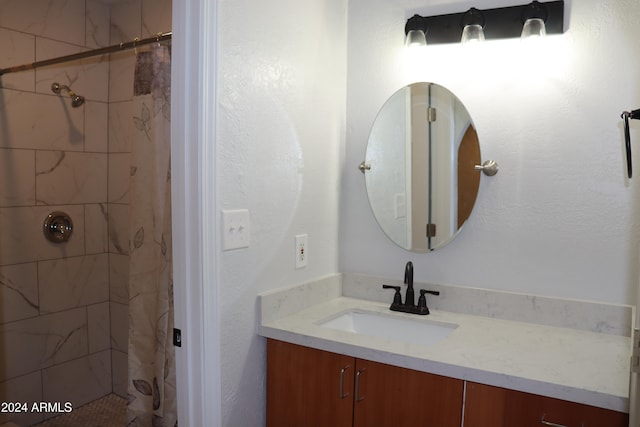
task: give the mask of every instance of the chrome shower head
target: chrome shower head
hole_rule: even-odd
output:
[[[71,106],[72,104],[72,107],[76,108],[84,104],[85,100],[86,99],[82,96],[78,95],[75,95],[71,96],[72,101]]]
[[[71,98],[71,105],[75,108],[79,107],[84,104],[85,100],[83,96],[78,95],[74,92],[66,85],[62,85],[58,83],[52,83],[51,88],[52,92],[56,94],[60,94],[62,90],[65,90]]]

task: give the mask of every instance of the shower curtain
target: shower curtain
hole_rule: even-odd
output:
[[[172,341],[173,323],[173,293],[171,248],[170,143],[170,46],[155,45],[151,50],[137,52],[134,81],[133,113],[134,131],[135,136],[132,140],[130,178],[130,216],[129,331],[128,356],[129,360],[127,426],[136,427],[177,427],[176,392],[174,350]]]

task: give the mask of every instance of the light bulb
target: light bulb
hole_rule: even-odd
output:
[[[546,28],[545,23],[542,19],[538,18],[530,18],[525,21],[521,35],[521,40],[543,37],[547,36],[546,35]]]
[[[485,40],[483,28],[481,25],[475,24],[471,24],[464,27],[461,39],[461,42],[464,46],[472,43],[483,42]]]
[[[425,33],[421,30],[411,30],[406,34],[405,43],[405,47],[423,47],[427,45]]]

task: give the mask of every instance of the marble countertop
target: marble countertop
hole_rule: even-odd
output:
[[[428,316],[419,316],[389,311],[389,304],[335,295],[330,295],[317,304],[306,304],[306,308],[294,313],[285,313],[281,316],[263,316],[258,333],[263,336],[328,351],[417,370],[571,401],[628,413],[630,338],[625,336],[435,310]],[[339,314],[354,309],[364,310],[413,319],[452,323],[459,325],[447,338],[431,346],[425,346],[367,336],[328,328],[320,325],[324,321]]]

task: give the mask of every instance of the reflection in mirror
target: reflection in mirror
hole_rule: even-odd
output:
[[[442,247],[451,241],[471,214],[478,192],[480,176],[474,165],[480,165],[480,150],[478,137],[469,113],[457,97],[444,87],[431,83],[414,83],[399,90],[391,96],[378,113],[371,130],[366,151],[365,162],[370,169],[366,170],[365,179],[369,201],[376,220],[389,238],[404,249],[417,252],[427,252]]]

